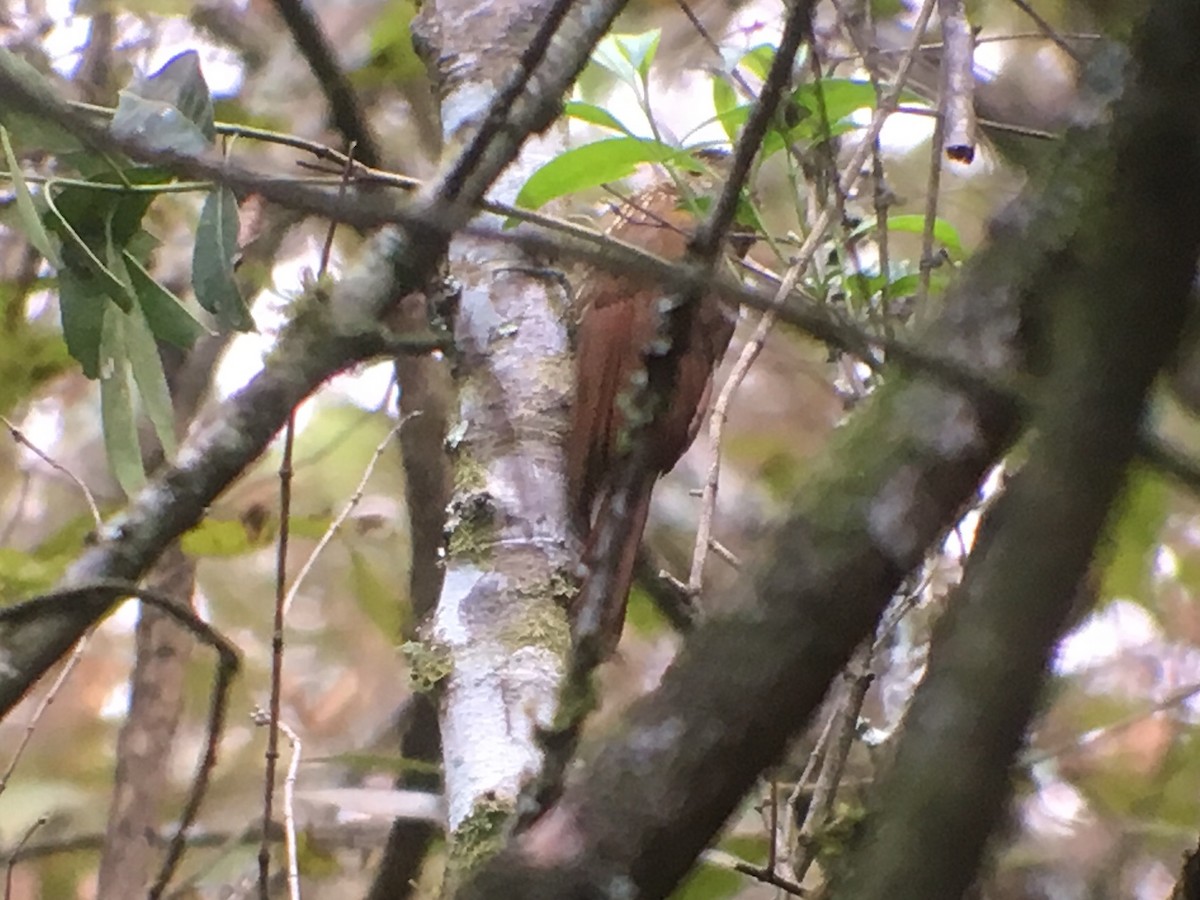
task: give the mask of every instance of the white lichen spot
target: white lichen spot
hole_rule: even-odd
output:
[[[456,87],[444,100],[441,109],[444,134],[450,138],[474,123],[482,120],[494,98],[496,85],[489,81],[468,81],[460,81]]]
[[[913,519],[924,499],[920,494],[920,479],[919,470],[912,466],[903,466],[894,472],[871,504],[868,516],[868,531],[873,541],[888,558],[903,568],[907,568],[919,554],[921,548],[920,531]]]
[[[466,436],[468,427],[468,422],[464,420],[457,423],[448,430],[445,440],[446,447],[450,450],[456,450],[462,443]]]
[[[683,727],[682,722],[677,718],[673,717],[665,719],[653,726],[638,728],[630,737],[630,748],[636,751],[636,757],[650,762],[662,752],[675,746],[680,737]]]
[[[958,459],[980,445],[981,439],[979,423],[974,406],[968,399],[958,394],[950,394],[943,399],[940,427],[931,431],[933,445],[939,456],[945,459]]]
[[[468,632],[461,617],[462,604],[486,573],[476,567],[466,564],[459,564],[447,570],[440,600],[435,612],[433,624],[434,635],[438,640],[451,645],[461,644],[468,638]]]

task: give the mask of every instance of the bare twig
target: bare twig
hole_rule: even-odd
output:
[[[920,311],[926,308],[931,282],[932,269],[938,264],[933,252],[935,227],[940,199],[940,187],[947,122],[946,107],[949,95],[946,86],[948,71],[943,61],[942,74],[942,89],[939,93],[937,115],[931,143],[929,169],[924,200],[925,205],[919,267],[919,279],[914,306]]]
[[[265,759],[262,840],[259,853],[259,889],[262,900],[269,900],[270,843],[268,833],[271,819],[276,763],[278,756],[278,737],[284,643],[284,620],[295,591],[286,591],[287,565],[290,531],[291,486],[294,472],[293,457],[295,434],[295,406],[289,412],[284,431],[284,445],[279,472],[280,484],[280,531],[277,546],[275,591],[276,597],[272,638],[272,661],[269,706],[268,739]],[[317,277],[318,281],[326,276],[337,222],[331,222],[323,245]],[[346,154],[342,183],[339,189],[339,202],[344,198],[346,180],[353,165],[354,149],[353,143]]]
[[[1020,766],[1030,767],[1094,743],[1104,738],[1112,736],[1128,729],[1156,714],[1178,706],[1200,693],[1200,682],[1192,682],[1177,689],[1145,709],[1135,712],[1107,725],[1102,725],[1053,746],[1026,752],[1020,759]]]
[[[720,475],[722,441],[729,407],[733,397],[760,353],[776,319],[774,312],[768,311],[762,314],[751,337],[744,346],[713,407],[709,421],[710,453],[706,480],[704,484],[699,518],[687,588],[693,598],[699,595],[703,586],[703,572],[708,553],[713,544],[712,533]]]
[[[102,523],[102,519],[95,500],[87,485],[72,472],[40,449],[25,436],[17,426],[4,416],[0,416],[0,422],[8,429],[13,440],[28,449],[52,468],[67,477],[79,490],[87,504],[95,525],[99,528]]]
[[[21,738],[0,780],[0,794],[5,790],[40,721],[83,656],[92,633],[90,629],[87,634],[77,643],[68,659],[32,713]],[[96,527],[100,528],[102,521],[97,505],[91,492],[81,479],[34,444],[7,418],[0,416],[0,420],[9,431],[14,441],[28,449],[52,468],[67,477],[79,490],[86,502]]]
[[[350,498],[327,528],[293,580],[283,601],[284,613],[285,618],[302,586],[320,555],[336,535],[338,531],[362,500],[368,483],[383,453],[389,444],[400,431],[408,419],[407,417],[396,424],[377,445],[360,478]]]
[[[211,694],[207,722],[205,751],[197,767],[197,772],[158,876],[149,893],[150,898],[159,898],[172,876],[184,849],[187,831],[194,821],[204,797],[215,762],[219,736],[222,731],[227,707],[229,687],[238,670],[238,655],[232,644],[218,631],[198,617],[189,609],[181,608],[169,598],[156,591],[118,580],[99,580],[51,592],[8,607],[0,608],[0,622],[25,622],[67,609],[86,601],[96,605],[103,597],[109,604],[119,598],[135,598],[154,606],[179,623],[218,653],[218,664]]]
[[[357,155],[370,166],[378,165],[381,157],[373,133],[351,84],[336,57],[336,53],[310,8],[301,0],[272,0],[292,36],[293,41],[310,68],[327,100],[330,118],[349,143],[356,146]]]
[[[1012,0],[1013,4],[1030,18],[1038,28],[1041,36],[1049,39],[1078,65],[1082,65],[1083,61],[1079,55],[1061,34],[1025,0]],[[1091,34],[1079,37],[1092,37]]]
[[[969,164],[974,158],[976,142],[976,122],[974,104],[975,77],[974,72],[974,34],[966,15],[963,0],[938,0],[945,50],[942,59],[942,95],[939,108],[945,123],[942,146],[948,158]]]
[[[48,820],[47,816],[39,816],[26,830],[18,842],[13,852],[7,860],[5,871],[5,881],[4,900],[10,900],[13,884],[13,871],[16,856],[28,843],[38,829],[45,825]]]
[[[284,832],[287,866],[287,876],[290,900],[300,900],[295,812],[294,806],[296,777],[302,753],[302,743],[297,733],[286,722],[277,719],[273,721],[268,711],[258,708],[252,714],[253,721],[260,726],[276,728],[286,736],[290,744],[292,752],[284,782],[283,812],[284,816]]]
[[[287,559],[289,545],[292,469],[295,429],[295,409],[288,414],[284,435],[284,446],[279,470],[280,488],[280,531],[276,549],[275,603],[272,636],[272,654],[267,741],[265,757],[262,835],[258,858],[259,866],[258,886],[261,900],[269,900],[270,886],[270,846],[269,831],[272,815],[276,764],[279,756],[278,747],[279,720],[284,642],[284,620],[286,597]]]
[[[857,724],[866,693],[872,680],[870,668],[873,641],[868,640],[863,643],[843,672],[844,693],[828,723],[829,739],[820,767],[820,773],[814,784],[802,825],[796,834],[791,856],[792,873],[796,882],[803,882],[808,870],[816,856],[813,839],[828,821],[857,729]]]

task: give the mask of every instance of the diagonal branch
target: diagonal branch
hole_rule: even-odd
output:
[[[870,633],[906,573],[915,567],[975,494],[979,482],[1019,433],[1018,409],[995,394],[975,394],[902,372],[874,394],[835,439],[813,471],[787,519],[762,544],[756,573],[742,583],[727,611],[700,624],[656,690],[630,708],[619,734],[569,775],[561,798],[478,877],[468,897],[594,897],[602,886],[619,883],[640,896],[662,897],[673,888],[754,782],[809,717],[857,645]],[[1096,179],[1114,174],[1098,167],[1111,134],[1107,107],[1095,100],[1088,123],[1066,141],[1052,171],[1044,173],[991,229],[990,241],[969,263],[923,343],[993,379],[1009,382],[1027,367],[1026,312],[1064,277],[1061,247],[1078,226]],[[1119,85],[1110,59],[1101,72]],[[1162,237],[1152,221],[1135,223]]]
[[[1001,817],[1010,788],[1009,772],[1041,693],[1054,646],[1070,620],[1078,592],[1135,453],[1148,394],[1162,366],[1170,360],[1188,314],[1200,238],[1200,124],[1181,112],[1200,89],[1200,53],[1188,37],[1200,29],[1200,11],[1193,2],[1162,2],[1148,16],[1135,43],[1131,86],[1115,109],[1114,152],[1097,160],[1090,173],[1096,181],[1079,228],[1062,252],[1060,269],[1042,298],[1042,325],[1051,354],[1032,424],[1037,431],[1026,462],[986,517],[961,585],[935,636],[926,677],[914,700],[890,777],[878,794],[878,813],[839,897],[934,900],[962,896],[974,876],[988,836]]]
[[[381,233],[357,270],[335,287],[325,308],[317,301],[313,316],[299,315],[281,334],[272,365],[220,408],[218,420],[192,434],[175,463],[135,498],[128,509],[102,530],[95,544],[84,551],[68,570],[62,586],[67,588],[106,577],[137,581],[170,542],[198,522],[207,507],[266,447],[296,405],[336,372],[379,354],[445,350],[445,338],[430,335],[391,341],[377,329],[380,317],[399,297],[421,287],[445,251],[447,235],[463,225],[495,177],[512,160],[529,130],[546,122],[545,110],[552,108],[585,64],[591,44],[565,39],[547,59],[555,62],[514,107],[506,128],[489,143],[476,169],[451,204],[435,182],[423,192],[412,222],[437,226]],[[111,600],[88,594],[75,606],[53,611],[45,617],[0,627],[0,641],[5,663],[0,672],[0,714],[9,711],[31,684],[71,646],[88,627],[107,613]],[[304,203],[295,203],[283,185],[248,177],[222,162],[172,153],[152,155],[181,171],[224,182],[244,177],[262,196],[342,220],[353,219],[352,209],[378,212],[380,204],[369,197],[356,197],[344,205],[335,194],[303,191]],[[89,143],[126,152],[135,159],[148,153],[135,143],[117,141],[48,92],[29,88],[0,55],[0,87],[13,107],[64,126]],[[621,6],[611,0],[592,0],[574,5],[570,37],[592,34],[597,41]]]
[[[274,6],[291,34],[294,42],[309,66],[327,100],[330,118],[349,144],[353,144],[355,157],[370,166],[379,166],[381,157],[377,143],[350,82],[337,60],[335,51],[321,27],[314,12],[301,0],[274,0]]]

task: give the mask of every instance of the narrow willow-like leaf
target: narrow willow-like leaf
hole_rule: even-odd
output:
[[[96,255],[72,225],[61,213],[53,200],[51,190],[46,190],[44,194],[48,212],[64,247],[63,260],[67,271],[77,265],[89,275],[94,284],[123,310],[128,311],[136,301],[131,288],[117,277]]]
[[[70,355],[78,361],[86,377],[96,380],[100,375],[100,350],[105,309],[110,305],[105,295],[93,277],[87,273],[64,268],[59,274],[59,304],[64,338]]]
[[[79,152],[82,146],[77,138],[66,129],[47,120],[14,108],[7,103],[4,96],[0,93],[0,120],[10,131],[18,146],[24,148],[35,149],[55,155]],[[45,76],[26,61],[6,48],[0,48],[0,69],[6,77],[21,84],[28,92],[46,100],[47,104],[57,99],[58,92]]]
[[[137,295],[141,309],[155,338],[186,349],[192,346],[198,337],[214,333],[189,306],[187,302],[178,297],[153,277],[127,249],[123,256],[131,284]]]
[[[637,68],[629,60],[628,50],[620,44],[616,34],[609,34],[598,43],[592,53],[591,62],[612,73],[622,82],[628,84],[633,84],[637,82],[638,76]]]
[[[198,222],[193,257],[193,286],[196,297],[201,306],[216,317],[220,325],[242,331],[254,331],[254,322],[236,284],[233,263],[237,248],[238,214],[236,199],[232,192],[225,188],[216,188],[207,196]]]
[[[167,457],[174,456],[177,445],[174,426],[174,412],[168,384],[154,337],[139,305],[135,305],[123,323],[126,347],[131,372],[138,389],[142,410],[150,421]]]
[[[100,381],[102,425],[105,445],[111,470],[125,493],[131,496],[143,487],[146,481],[138,440],[129,365],[124,330],[125,315],[117,309],[105,304],[100,351]]]
[[[14,188],[17,211],[22,231],[33,247],[48,261],[57,268],[61,268],[61,263],[55,246],[38,213],[33,199],[12,147],[8,130],[0,125],[0,137],[6,162]]]

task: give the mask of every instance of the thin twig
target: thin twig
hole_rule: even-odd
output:
[[[371,165],[378,165],[380,158],[380,152],[364,112],[351,83],[338,61],[336,53],[312,10],[301,0],[272,0],[292,37],[292,41],[306,62],[325,96],[329,110],[329,117],[350,144],[357,145],[359,156]]]
[[[276,764],[279,756],[278,743],[284,640],[284,617],[286,594],[286,576],[290,529],[291,490],[293,473],[292,464],[295,434],[295,408],[289,411],[284,431],[284,446],[279,470],[280,490],[280,530],[276,552],[275,603],[272,636],[272,659],[269,704],[269,715],[264,778],[264,794],[261,841],[258,858],[259,864],[258,886],[261,900],[270,900],[270,847],[269,832],[272,816]]]
[[[1032,20],[1038,28],[1042,36],[1050,40],[1078,65],[1083,65],[1083,60],[1064,38],[1053,26],[1024,0],[1011,0],[1014,4]]]
[[[269,830],[272,812],[276,761],[278,757],[278,738],[281,698],[285,616],[295,595],[295,584],[292,591],[285,591],[289,543],[296,411],[294,406],[289,412],[284,431],[284,447],[279,471],[280,487],[280,527],[276,559],[275,605],[272,638],[272,654],[267,751],[265,759],[263,825],[259,856],[259,889],[261,900],[269,900],[270,843]],[[327,273],[337,223],[331,221],[323,247],[317,277],[319,282]],[[338,203],[343,200],[354,157],[354,144],[346,152],[342,183],[339,187]]]
[[[287,851],[289,892],[291,900],[300,900],[300,892],[294,797],[298,769],[302,756],[303,747],[298,734],[282,720],[278,725],[290,741],[292,753],[284,783],[284,819]]]
[[[722,850],[710,849],[705,851],[700,858],[703,863],[749,876],[760,882],[776,887],[792,896],[805,897],[810,895],[802,887],[763,868],[750,863]]]
[[[439,185],[439,194],[449,200],[457,200],[468,178],[479,165],[480,161],[502,131],[511,127],[509,112],[530,83],[536,69],[540,66],[557,33],[575,0],[554,0],[553,4],[543,15],[537,29],[517,61],[516,69],[506,83],[498,89],[491,103],[485,119]]]
[[[79,489],[87,504],[95,525],[98,529],[102,524],[102,518],[93,495],[85,483],[67,468],[42,451],[23,434],[20,429],[4,416],[0,416],[0,421],[9,431],[11,436],[15,442],[27,448],[52,468],[65,476]]]
[[[1131,713],[1112,723],[1092,729],[1086,733],[1048,748],[1028,752],[1021,757],[1020,764],[1024,769],[1057,757],[1128,729],[1154,715],[1182,704],[1200,693],[1200,680],[1186,685],[1172,692],[1146,709]]]
[[[277,720],[273,723],[288,739],[292,752],[284,782],[283,801],[284,827],[287,867],[287,876],[290,900],[300,900],[300,889],[298,867],[298,857],[294,803],[294,791],[297,773],[302,754],[302,743],[297,733],[284,721]],[[270,726],[272,723],[269,712],[257,707],[252,714],[253,721],[260,726]]]
[[[83,656],[94,629],[90,629],[75,645],[70,656],[32,713],[21,738],[4,773],[0,777],[0,794],[5,790],[40,721]],[[103,525],[97,505],[91,492],[81,479],[34,444],[7,418],[0,416],[0,420],[9,431],[14,441],[28,449],[52,468],[64,475],[77,487],[87,503],[97,530]]]
[[[802,883],[815,856],[812,840],[828,821],[857,730],[857,723],[872,677],[870,668],[873,642],[867,639],[857,651],[844,671],[845,694],[832,717],[831,739],[809,801],[803,823],[796,836],[796,852],[792,856],[793,878]]]
[[[153,606],[181,624],[204,643],[212,647],[218,653],[218,665],[210,697],[209,713],[207,718],[205,751],[197,767],[197,771],[158,876],[148,895],[153,900],[162,894],[182,856],[188,830],[194,822],[206,792],[216,759],[217,745],[223,728],[230,686],[239,666],[237,651],[223,635],[188,609],[177,605],[164,594],[121,580],[100,580],[38,596],[11,606],[0,608],[0,622],[19,622],[40,617],[46,609],[105,599],[109,605],[119,599],[135,598]]]
[[[963,0],[939,0],[939,11],[946,48],[941,61],[942,74],[939,107],[944,123],[944,138],[940,145],[950,159],[969,164],[974,158],[976,138],[974,55],[974,33],[967,18]]]
[[[929,294],[932,270],[936,264],[933,253],[934,233],[940,198],[940,186],[942,170],[943,148],[946,133],[948,92],[947,85],[948,74],[946,60],[943,56],[940,85],[934,131],[932,136],[928,179],[925,194],[925,206],[919,267],[919,280],[914,303],[917,310],[925,310]],[[947,0],[938,0],[940,4]]]
[[[713,546],[712,529],[720,477],[721,456],[724,428],[732,398],[761,352],[776,319],[775,312],[767,311],[762,314],[753,334],[745,345],[713,406],[709,421],[710,450],[706,481],[703,488],[700,512],[687,588],[693,599],[702,592],[704,566],[709,550]],[[782,286],[779,295],[787,296]]]
[[[81,660],[96,629],[92,628],[77,642],[68,658],[46,692],[33,711],[9,763],[0,779],[0,793],[4,792],[16,768],[33,736],[40,721],[57,697],[59,692]]]
[[[387,446],[399,432],[409,417],[405,417],[393,427],[377,446],[350,498],[322,535],[317,544],[293,580],[283,602],[283,609],[285,618],[290,609],[302,585],[311,571],[318,557],[328,545],[341,527],[361,501],[365,493],[366,486]]]
[[[720,558],[735,571],[741,569],[742,565],[742,561],[735,553],[722,543],[714,538],[710,540],[709,545],[710,549]]]
[[[6,865],[5,880],[4,900],[10,900],[13,884],[13,878],[14,860],[16,856],[26,845],[36,832],[39,829],[47,823],[48,817],[43,815],[34,821],[26,830],[16,845],[12,855],[10,855]]]

